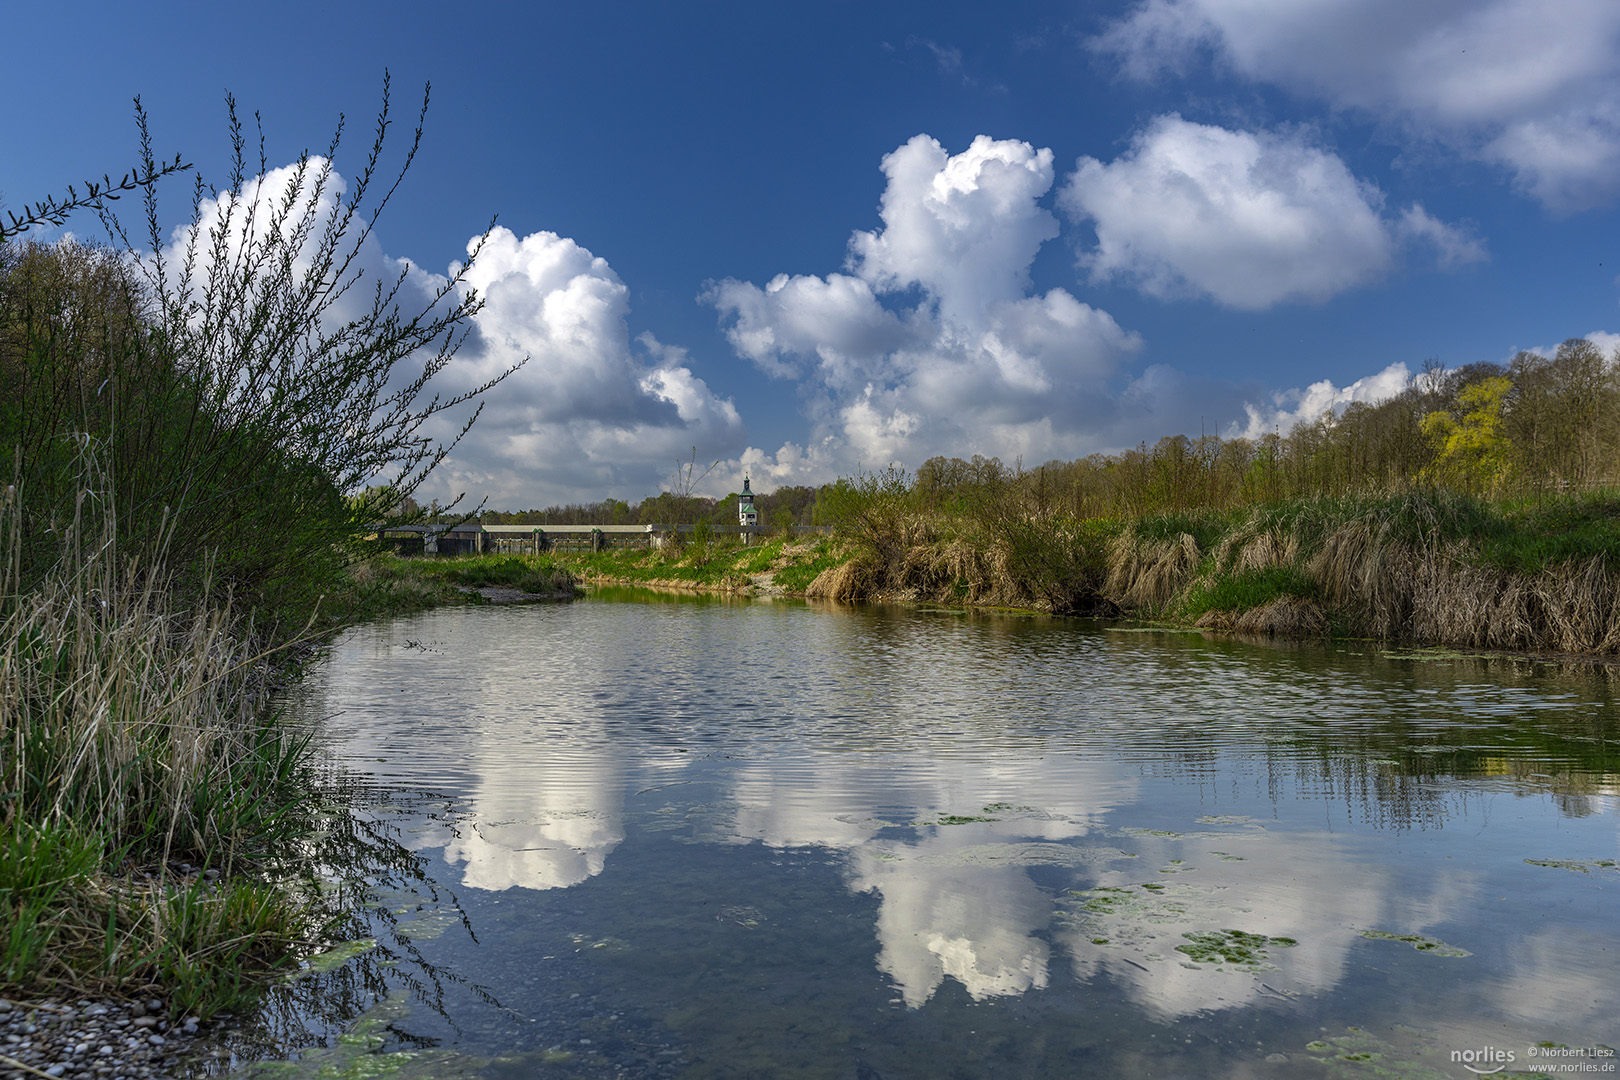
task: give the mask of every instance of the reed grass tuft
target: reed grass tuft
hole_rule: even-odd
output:
[[[245,621],[204,590],[187,609],[177,606],[160,563],[121,559],[110,514],[96,499],[94,456],[86,452],[86,492],[70,525],[58,538],[62,552],[49,575],[21,589],[21,546],[25,524],[14,489],[0,503],[0,817],[0,910],[9,929],[0,945],[0,984],[25,992],[113,992],[159,980],[172,989],[174,1007],[205,1014],[240,1003],[265,966],[274,966],[304,932],[305,913],[291,894],[260,879],[264,860],[304,833],[308,798],[308,738],[279,725],[269,708],[270,670]],[[180,862],[196,868],[182,877],[172,871]]]

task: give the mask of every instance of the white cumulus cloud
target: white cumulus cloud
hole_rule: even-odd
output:
[[[480,399],[485,407],[477,423],[417,494],[446,500],[462,492],[506,508],[569,500],[594,501],[611,494],[634,498],[657,490],[673,459],[685,457],[693,444],[733,452],[744,444],[744,424],[731,400],[721,398],[696,374],[685,352],[644,334],[633,346],[628,332],[628,289],[605,261],[571,239],[545,231],[522,237],[497,227],[479,248],[477,237],[467,247],[479,254],[463,278],[484,302],[458,355],[428,386],[427,393],[449,396],[477,387],[527,357],[527,363]],[[303,172],[292,164],[246,181],[233,209],[229,193],[203,200],[199,207],[201,236],[230,218],[224,250],[231,259],[251,235],[271,227],[276,209],[304,175],[298,209],[308,210],[316,226],[292,266],[297,276],[311,272],[314,245],[347,190],[343,176],[334,171],[317,195],[309,179],[327,163],[312,157]],[[375,281],[388,286],[404,274],[398,300],[407,317],[423,310],[449,279],[385,253],[375,233],[365,237],[352,268],[361,274],[361,284],[339,297],[322,324],[329,331],[365,313]],[[183,228],[159,256],[172,279],[185,260]],[[454,438],[466,414],[432,419],[424,432],[445,442]],[[400,366],[400,379],[421,372],[421,364],[408,357]],[[208,241],[203,240],[200,274],[207,271]]]
[[[1430,244],[1444,267],[1483,259],[1483,246],[1464,231],[1442,223],[1414,204],[1392,221],[1383,214],[1383,196],[1375,186],[1358,180],[1339,157],[1291,133],[1238,131],[1191,122],[1173,114],[1157,118],[1135,137],[1128,151],[1111,163],[1083,156],[1060,194],[1060,205],[1071,218],[1092,223],[1097,241],[1080,258],[1094,281],[1120,278],[1159,298],[1203,296],[1235,309],[1258,310],[1288,301],[1318,301],[1381,278],[1393,267],[1403,239]]]
[[[1319,0],[1143,0],[1089,43],[1095,51],[1116,58],[1127,76],[1145,80],[1187,72],[1204,57],[1238,78],[1274,85],[1397,124],[1419,139],[1437,140],[1468,156],[1508,169],[1518,187],[1557,212],[1570,212],[1608,202],[1620,191],[1620,6],[1609,0]]]
[[[1393,363],[1375,374],[1358,379],[1341,388],[1329,380],[1318,381],[1302,389],[1296,388],[1271,394],[1269,402],[1245,405],[1246,422],[1232,425],[1223,433],[1227,436],[1254,439],[1273,433],[1285,435],[1297,424],[1314,422],[1329,414],[1338,414],[1353,403],[1378,404],[1402,392],[1412,382],[1412,374],[1404,363]]]
[[[685,351],[644,334],[633,348],[628,332],[628,290],[608,264],[572,239],[541,231],[522,238],[500,227],[489,236],[466,278],[485,302],[475,321],[475,336],[463,350],[457,379],[471,386],[527,356],[528,363],[491,393],[478,424],[442,468],[441,486],[485,493],[499,505],[512,506],[565,499],[593,501],[613,492],[630,497],[655,491],[673,459],[684,458],[691,446],[732,447],[743,443],[744,425],[732,401],[718,397],[692,369]]]
[[[1117,409],[1106,385],[1141,342],[1109,316],[1060,288],[1037,294],[1031,287],[1030,268],[1042,244],[1058,235],[1059,221],[1039,203],[1054,184],[1052,153],[1019,141],[979,137],[955,156],[928,135],[918,135],[883,158],[882,228],[852,234],[844,270],[822,276],[782,273],[763,286],[730,279],[712,285],[703,297],[715,306],[732,347],[769,375],[802,380],[812,432],[807,445],[789,444],[773,456],[752,449],[733,466],[765,469],[767,477],[793,483],[820,470],[818,479],[896,460],[916,463],[936,453],[1048,456],[1092,449],[1097,425]]]

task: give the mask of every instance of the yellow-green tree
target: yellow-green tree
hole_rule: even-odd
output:
[[[1469,492],[1489,493],[1499,488],[1508,478],[1510,445],[1503,429],[1503,412],[1506,399],[1514,384],[1507,377],[1488,377],[1465,388],[1457,396],[1458,407],[1466,410],[1459,420],[1447,411],[1431,412],[1424,417],[1420,429],[1435,451],[1435,460],[1422,472],[1425,479],[1441,482]]]

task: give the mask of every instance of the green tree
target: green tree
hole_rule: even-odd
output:
[[[1435,461],[1424,470],[1424,477],[1475,493],[1490,493],[1498,490],[1508,477],[1510,445],[1503,431],[1503,410],[1506,399],[1513,386],[1511,380],[1503,376],[1492,376],[1471,384],[1457,394],[1458,407],[1467,410],[1459,420],[1447,411],[1434,411],[1424,417],[1421,430],[1436,451]]]

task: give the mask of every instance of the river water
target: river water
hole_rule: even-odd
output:
[[[310,853],[335,904],[362,902],[351,945],[276,992],[237,1048],[243,1060],[268,1043],[296,1060],[244,1067],[246,1076],[599,1077],[1463,1077],[1493,1069],[1554,1075],[1573,1061],[1613,1075],[1620,997],[1620,728],[1610,670],[1388,649],[1375,644],[1279,646],[1070,620],[892,607],[832,607],[604,589],[570,605],[451,609],[351,631],[298,690],[291,708],[316,727],[324,758],[358,811],[337,815]],[[1544,1058],[1545,1044],[1595,1048],[1595,1056]]]

